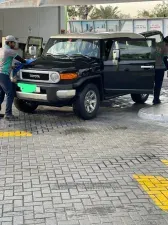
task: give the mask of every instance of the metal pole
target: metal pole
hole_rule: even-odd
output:
[[[61,8],[62,7],[58,6],[58,32],[60,35],[61,31]]]

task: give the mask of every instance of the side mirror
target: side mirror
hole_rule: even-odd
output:
[[[120,59],[120,50],[119,49],[115,49],[114,51],[113,49],[113,60],[115,60],[119,61]]]
[[[33,45],[29,47],[29,53],[31,56],[36,57],[37,51],[36,46],[33,46]]]

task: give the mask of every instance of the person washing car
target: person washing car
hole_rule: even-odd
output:
[[[16,43],[17,42],[14,36],[10,35],[5,38],[5,46],[2,48],[0,48],[0,109],[1,111],[1,106],[4,100],[5,95],[6,93],[7,98],[5,115],[4,118],[8,120],[15,119],[15,118],[12,113],[12,106],[14,98],[14,92],[12,83],[10,77],[11,70],[13,69],[12,65],[13,59],[14,59],[22,63],[25,63],[26,61],[18,55],[15,49]]]
[[[160,98],[160,94],[162,86],[164,75],[165,71],[168,70],[167,60],[168,56],[168,36],[166,37],[165,37],[163,41],[160,45],[161,46],[157,46],[156,50],[156,56],[155,73],[155,79],[154,92],[154,96],[153,103],[154,105],[159,104],[161,103]]]

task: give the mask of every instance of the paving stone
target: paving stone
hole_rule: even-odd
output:
[[[8,217],[10,216],[6,217],[2,217],[0,218],[0,222],[12,222],[12,217]]]
[[[2,222],[2,225],[12,225],[12,222]]]
[[[22,207],[23,205],[23,201],[21,200],[14,200],[14,207]]]
[[[168,136],[167,132],[168,124],[160,122],[155,122],[145,121],[138,118],[137,113],[142,106],[135,105],[133,106],[129,96],[125,96],[102,104],[104,105],[99,112],[98,117],[90,121],[83,121],[74,116],[71,109],[67,108],[60,111],[57,109],[42,106],[37,109],[37,114],[28,114],[20,113],[14,107],[14,114],[19,115],[19,121],[9,122],[0,119],[0,127],[1,131],[19,130],[26,130],[33,133],[32,137],[24,137],[0,138],[0,148],[1,152],[0,163],[0,225],[13,225],[18,224],[33,225],[37,224],[44,225],[55,225],[59,224],[68,225],[143,225],[164,225],[168,224],[168,219],[167,210],[161,210],[133,177],[136,174],[152,176],[168,177],[167,169],[167,165],[162,163],[161,160],[168,160]],[[162,102],[167,101],[168,92],[163,89],[164,93]],[[151,105],[152,99],[152,95],[147,103]]]
[[[23,224],[23,216],[15,216],[13,220],[13,224],[15,225],[19,225]]]
[[[3,213],[8,212],[12,212],[13,210],[13,204],[4,204],[3,207]]]
[[[46,225],[57,225],[58,224],[55,218],[46,218]]]
[[[58,225],[80,225],[78,221],[73,221],[75,220],[71,221],[62,221],[58,222]]]
[[[34,206],[34,213],[37,214],[41,214],[39,213],[43,214],[44,213],[44,209],[43,206]]]

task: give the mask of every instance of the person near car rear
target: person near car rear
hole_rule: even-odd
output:
[[[16,118],[12,115],[12,106],[14,98],[14,94],[13,87],[12,83],[10,79],[10,74],[12,69],[12,65],[13,59],[14,59],[22,63],[25,63],[26,61],[18,55],[15,49],[16,43],[16,38],[11,35],[10,35],[5,38],[5,46],[2,48],[0,48],[0,109],[1,111],[1,106],[4,100],[5,95],[6,93],[7,99],[6,106],[5,119],[12,119]]]
[[[162,43],[156,47],[156,56],[155,73],[155,80],[154,91],[154,95],[153,104],[159,104],[161,103],[160,98],[160,94],[162,86],[164,75],[165,72],[168,68],[167,64],[168,48],[168,36],[166,37],[165,37]]]

